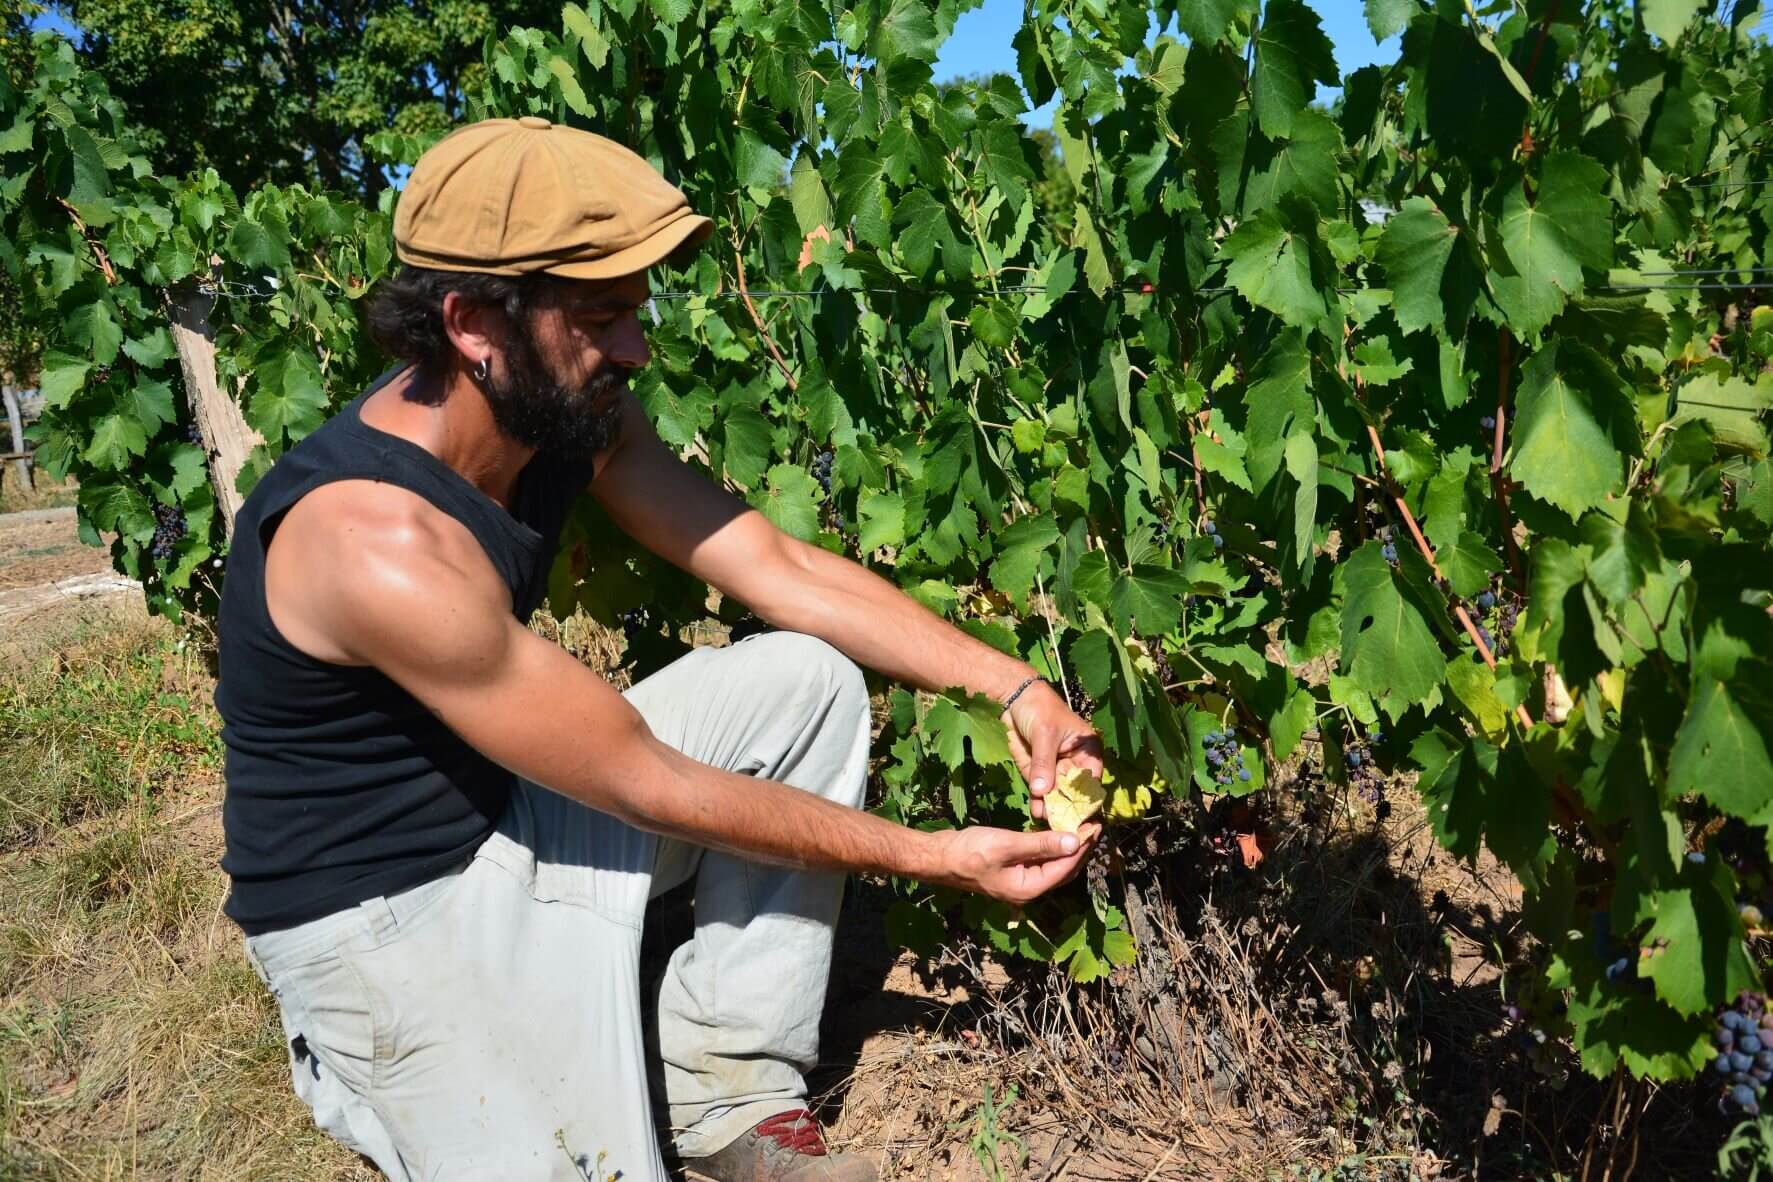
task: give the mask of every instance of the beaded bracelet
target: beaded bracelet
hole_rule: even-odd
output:
[[[1003,703],[1002,710],[1007,712],[1020,695],[1031,685],[1041,679],[1037,676],[1032,676],[1022,683],[1017,688]]]

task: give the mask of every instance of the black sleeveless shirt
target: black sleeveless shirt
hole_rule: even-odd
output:
[[[422,447],[362,422],[361,403],[396,375],[391,372],[279,459],[248,496],[237,518],[218,619],[220,679],[215,697],[225,749],[224,868],[233,884],[224,909],[249,936],[284,928],[427,881],[471,854],[492,831],[509,798],[514,776],[463,742],[415,698],[374,668],[340,666],[308,657],[282,637],[265,607],[265,551],[284,513],[310,491],[331,481],[367,479],[405,487],[466,526],[508,585],[516,617],[525,621],[542,601],[562,525],[592,475],[589,462],[538,454],[519,475],[509,512]]]

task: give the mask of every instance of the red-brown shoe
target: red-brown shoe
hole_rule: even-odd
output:
[[[710,1156],[683,1159],[690,1177],[712,1182],[878,1182],[878,1172],[872,1164],[860,1158],[829,1151],[816,1119],[804,1108],[773,1115]]]

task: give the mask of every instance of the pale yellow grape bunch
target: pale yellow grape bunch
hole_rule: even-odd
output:
[[[1106,794],[1102,779],[1084,768],[1073,768],[1060,774],[1056,784],[1045,798],[1047,818],[1051,830],[1076,834],[1084,822],[1098,814],[1102,809]]]

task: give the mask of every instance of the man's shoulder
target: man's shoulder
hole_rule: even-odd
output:
[[[295,539],[298,549],[314,551],[336,567],[383,566],[443,562],[458,564],[468,558],[485,556],[466,525],[417,492],[400,485],[367,478],[346,478],[330,481],[309,490],[290,505],[278,530],[278,541]]]
[[[385,644],[407,644],[414,628],[424,631],[435,617],[499,619],[510,614],[503,604],[509,593],[466,527],[415,493],[399,486],[367,480],[340,480],[312,489],[292,506],[279,528],[267,557],[267,601],[278,624],[295,645],[321,660],[380,665]]]

